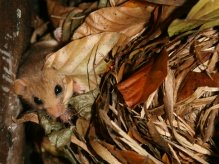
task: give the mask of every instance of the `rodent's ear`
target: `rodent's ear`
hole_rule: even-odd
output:
[[[16,94],[22,96],[25,94],[26,88],[27,87],[26,83],[24,79],[18,79],[14,81],[14,83],[13,87]]]

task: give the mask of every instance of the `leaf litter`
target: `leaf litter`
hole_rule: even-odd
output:
[[[65,96],[65,102],[69,109],[73,111],[72,119],[66,124],[51,119],[45,111],[25,114],[18,119],[14,119],[15,123],[20,123],[32,121],[41,125],[45,131],[44,139],[41,144],[40,149],[59,157],[67,158],[71,163],[184,163],[210,163],[210,159],[216,157],[218,153],[218,146],[213,139],[217,136],[218,104],[219,81],[218,70],[218,33],[217,29],[219,14],[219,8],[218,1],[199,0],[196,4],[190,6],[188,13],[183,13],[183,6],[189,7],[185,0],[151,1],[147,0],[141,1],[136,0],[124,1],[101,1],[89,3],[80,3],[77,7],[64,5],[57,1],[47,0],[48,11],[54,31],[47,34],[39,33],[42,40],[56,39],[62,47],[53,54],[49,54],[43,69],[53,68],[65,75],[66,86],[67,92]],[[174,11],[181,9],[184,16],[175,20]],[[76,95],[72,93],[73,88],[78,87],[84,91]],[[43,31],[45,27],[41,23],[35,30]],[[31,41],[36,42],[36,31]]]

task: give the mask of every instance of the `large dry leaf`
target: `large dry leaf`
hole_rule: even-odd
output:
[[[65,46],[53,54],[48,57],[45,65],[45,69],[48,67],[52,67],[54,68],[63,74],[70,77],[74,81],[74,85],[86,92],[95,89],[99,83],[101,74],[106,72],[109,68],[110,64],[111,63],[106,61],[106,58],[109,52],[114,48],[118,47],[122,45],[127,38],[123,35],[118,33],[112,32],[108,32],[89,36],[81,39],[75,40]]]
[[[200,29],[204,29],[212,27],[217,26],[219,25],[219,19],[218,21],[219,13],[219,1],[217,0],[199,0],[199,2],[192,8],[188,14],[186,19],[184,20],[177,19],[172,22],[168,29],[169,36],[172,36],[180,33],[183,32],[189,31],[198,27],[201,26]]]
[[[158,56],[147,65],[132,75],[127,79],[118,84],[118,88],[124,99],[126,103],[129,107],[133,107],[138,104],[146,101],[150,94],[154,92],[162,83],[167,74],[167,60],[168,58],[166,50],[163,50],[159,56]]]
[[[126,35],[130,38],[131,38],[140,32],[144,29],[145,24],[148,24],[151,16],[151,12],[153,11],[154,7],[146,3],[138,3],[134,1],[134,4],[132,1],[127,3],[126,2],[125,6],[115,7],[111,7],[103,8],[93,12],[86,18],[84,23],[76,30],[73,36],[73,39],[75,39],[94,34],[105,32],[120,32]]]

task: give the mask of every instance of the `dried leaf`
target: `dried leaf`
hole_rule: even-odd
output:
[[[91,116],[91,112],[92,106],[98,94],[99,94],[99,90],[97,89],[90,91],[84,94],[76,95],[78,96],[73,96],[73,97],[69,99],[69,105],[71,105],[76,112],[75,115],[79,115],[84,118],[88,120],[89,120]]]
[[[212,137],[214,133],[215,129],[216,121],[218,114],[219,110],[218,112],[218,108],[217,110],[213,110],[210,114],[208,120],[205,130],[206,130],[203,138],[203,142],[205,142],[209,141]]]
[[[119,136],[123,136],[120,139],[127,144],[135,151],[139,154],[145,156],[146,156],[152,161],[155,163],[159,164],[162,163],[162,162],[158,160],[150,154],[145,150],[134,140],[130,137],[123,131],[112,121],[111,122],[111,123],[114,128],[114,131],[115,129],[117,133],[121,135]]]
[[[179,158],[176,153],[176,151],[174,151],[174,150],[170,144],[168,144],[168,148],[169,147],[171,152],[173,156],[179,164],[181,164],[181,162]]]
[[[63,5],[57,0],[46,0],[48,8],[48,14],[50,15],[52,23],[53,23],[54,27],[58,27],[61,21],[63,21],[64,18],[68,13],[74,11],[72,12],[78,13],[82,11],[81,9],[73,7],[68,7]]]
[[[164,100],[165,111],[168,117],[170,125],[173,126],[173,110],[175,102],[174,101],[174,91],[175,85],[173,72],[169,69],[166,77],[164,83],[164,96],[163,100]]]
[[[40,123],[40,125],[44,128],[45,132],[45,134],[49,134],[53,131],[57,131],[63,128],[63,124],[60,123],[50,119],[47,115],[44,110],[40,110],[42,111],[38,111],[38,115]]]
[[[207,142],[212,136],[214,132],[215,124],[215,120],[218,114],[219,104],[217,104],[207,109],[204,114],[200,119],[201,119],[200,122],[200,130],[203,137],[203,142]]]
[[[99,83],[100,79],[100,75],[105,72],[109,69],[110,62],[105,61],[108,54],[113,48],[124,44],[124,35],[118,33],[108,32],[109,33],[104,33],[93,35],[77,40],[73,41],[62,48],[48,57],[46,62],[45,67],[52,67],[56,69],[63,74],[69,76],[69,78],[73,80],[74,84],[74,91],[81,93],[91,90],[95,89]]]
[[[146,3],[134,3],[134,6],[129,4],[133,2],[124,3],[125,7],[111,7],[103,8],[93,12],[86,18],[84,23],[76,30],[73,36],[73,39],[77,39],[80,38],[94,34],[105,32],[117,32],[125,34],[129,38],[131,38],[143,30],[145,26],[148,22],[149,21],[151,16],[151,12],[153,11],[154,7]]]
[[[190,150],[186,149],[185,148],[174,143],[170,141],[166,140],[168,142],[172,145],[183,151],[185,153],[194,159],[203,164],[207,164],[209,163],[194,153]]]
[[[145,102],[151,93],[152,93],[160,86],[167,74],[167,51],[163,50],[160,55],[156,57],[156,59],[151,61],[148,65],[145,66],[125,80],[118,84],[117,86],[120,92],[125,100],[126,104],[130,107],[133,107],[138,104],[141,103]]]
[[[148,144],[148,141],[147,141],[143,138],[142,137],[137,130],[136,127],[131,127],[129,130],[129,135],[133,138],[139,142],[143,144]]]
[[[147,126],[150,134],[154,142],[160,146],[165,152],[169,152],[168,146],[167,144],[158,132],[154,124],[150,119],[147,123]]]
[[[117,149],[113,146],[109,144],[105,143],[103,143],[106,148],[115,156],[123,163],[137,164],[141,163],[139,164],[149,164],[150,162],[147,157],[140,155],[133,151],[123,150],[119,150]]]
[[[128,163],[126,159],[126,158],[123,157],[120,153],[121,150],[118,150],[115,146],[110,144],[103,141],[101,142],[103,146],[105,146],[110,153],[118,159],[121,163],[126,164]]]
[[[174,6],[180,6],[184,4],[185,0],[145,0],[145,1],[157,4],[167,5]]]
[[[49,139],[52,144],[53,146],[54,144],[57,148],[65,146],[70,143],[72,134],[73,134],[73,127],[69,127],[71,128],[62,129],[58,131],[55,131],[53,132],[49,135],[48,136]]]
[[[189,72],[184,81],[181,85],[181,86],[178,92],[178,101],[182,100],[188,97],[193,94],[193,93],[197,88],[202,87],[206,87],[204,86],[211,87],[219,87],[219,73],[211,74],[212,79],[204,72],[199,73],[195,72]]]
[[[17,119],[13,117],[12,116],[13,122],[15,122],[17,124],[21,124],[29,121],[32,122],[39,124],[39,122],[38,115],[35,113],[26,113],[28,114],[24,114],[21,118]]]
[[[71,142],[81,147],[82,148],[88,153],[93,156],[92,154],[88,149],[86,143],[83,142],[77,139],[76,136],[72,135],[71,138]]]
[[[210,151],[205,148],[200,146],[200,145],[194,143],[194,144],[191,143],[185,138],[178,133],[177,133],[175,129],[173,129],[173,133],[176,139],[182,146],[190,149],[202,154],[206,154],[210,155],[211,153]]]
[[[82,118],[78,118],[76,122],[76,127],[78,134],[84,138],[85,138],[85,136],[89,127],[89,121]]]
[[[101,145],[98,141],[93,140],[91,141],[90,142],[90,143],[92,147],[99,156],[103,159],[109,163],[118,164],[122,164],[113,156],[112,155],[106,148]]]
[[[170,160],[167,154],[165,152],[164,155],[162,157],[162,161],[166,164],[171,164]]]
[[[212,73],[216,72],[215,71],[216,63],[217,63],[219,58],[218,54],[219,50],[218,52],[219,48],[219,43],[216,47],[216,48],[213,54],[211,59],[210,60],[208,65],[207,72]]]
[[[128,163],[137,164],[141,163],[142,164],[150,164],[150,161],[147,157],[140,155],[133,151],[123,150],[119,151],[119,153],[126,159]]]
[[[48,137],[44,137],[42,143],[41,143],[43,148],[47,151],[54,155],[57,155],[55,156],[59,155],[60,152],[58,150],[56,146],[51,144],[50,139],[49,141]]]

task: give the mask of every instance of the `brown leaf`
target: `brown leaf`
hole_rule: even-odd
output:
[[[124,6],[103,8],[93,12],[86,18],[84,23],[76,30],[73,36],[73,39],[76,39],[93,34],[95,34],[105,32],[119,32],[124,34],[128,36],[128,38],[131,38],[143,30],[145,26],[149,22],[151,15],[152,10],[153,11],[154,7],[146,3],[133,3],[133,1],[127,3],[126,2]]]
[[[41,143],[43,148],[48,152],[54,155],[58,155],[59,152],[58,151],[57,147],[51,143],[48,137],[44,137],[42,142]]]
[[[120,154],[129,162],[127,163],[136,164],[154,164],[154,162],[147,157],[145,157],[136,153],[132,151],[127,151],[123,150],[125,151],[120,151]]]
[[[145,1],[157,4],[168,5],[176,6],[180,6],[184,4],[185,0],[145,0]]]
[[[203,142],[206,142],[210,140],[214,133],[215,129],[216,120],[218,117],[218,112],[219,112],[218,108],[214,110],[213,110],[210,112],[208,117],[206,121],[204,122],[206,123],[203,134]]]
[[[88,149],[86,143],[83,142],[78,139],[77,138],[76,136],[72,135],[71,138],[71,142],[79,146],[92,156],[94,156],[92,154]]]
[[[143,138],[142,137],[138,131],[137,131],[136,127],[131,127],[129,130],[129,135],[133,138],[139,142],[143,144],[147,144],[145,145],[149,144],[149,142]]]
[[[81,137],[82,135],[84,138],[86,134],[89,127],[89,123],[91,123],[89,121],[84,119],[85,118],[78,118],[76,122],[76,127],[77,131]]]
[[[124,99],[126,103],[129,107],[133,107],[138,104],[143,102],[146,101],[150,94],[154,92],[162,83],[167,74],[167,60],[168,58],[166,50],[163,50],[160,55],[155,58],[155,60],[151,60],[151,62],[147,65],[129,77],[129,78],[118,84],[117,88],[123,96]]]
[[[154,162],[150,160],[150,159],[145,156],[139,154],[133,151],[125,150],[120,150],[118,149],[114,146],[104,142],[101,143],[115,156],[123,163],[138,164],[147,164],[149,163],[154,164]]]
[[[171,126],[172,127],[173,127],[173,123],[172,125],[173,120],[173,116],[174,100],[174,96],[175,80],[173,72],[172,74],[172,69],[171,71],[169,68],[168,73],[165,79],[164,84],[164,95],[163,99],[165,108],[164,108],[169,120],[169,122]]]
[[[162,161],[166,164],[171,164],[170,160],[167,154],[165,153],[162,157]]]
[[[189,72],[183,83],[182,83],[180,88],[178,92],[178,101],[182,100],[188,97],[193,94],[193,93],[198,87],[202,87],[206,86],[211,87],[219,87],[219,73],[211,74],[212,79],[204,72],[199,73],[197,72]]]
[[[109,151],[96,140],[91,140],[90,143],[92,147],[99,156],[103,159],[109,163],[120,164],[120,163]]]
[[[163,139],[157,130],[154,124],[150,119],[147,123],[147,126],[150,134],[154,142],[158,144],[165,152],[169,152],[168,146],[164,139]]]
[[[21,118],[17,119],[13,117],[12,118],[13,121],[18,124],[21,124],[29,121],[32,122],[39,124],[39,122],[38,115],[35,113],[26,113],[28,114],[24,114]]]
[[[126,40],[126,37],[122,34],[114,32],[107,32],[104,33],[93,35],[88,36],[81,39],[75,40],[71,42],[48,57],[45,64],[45,69],[49,67],[53,67],[54,68],[61,73],[65,75],[74,82],[73,90],[78,93],[87,92],[96,88],[99,84],[100,79],[100,75],[104,73],[109,70],[109,66],[111,65],[111,62],[105,60],[111,50],[119,46],[122,46]],[[67,89],[65,90],[72,91],[71,89]]]

